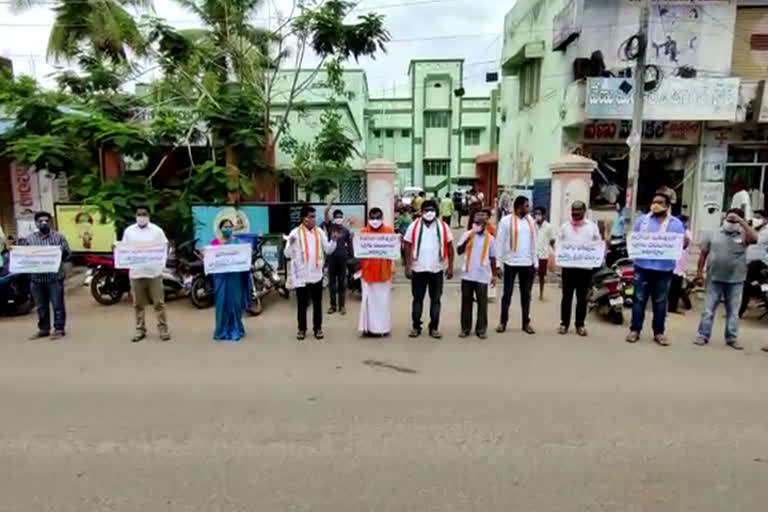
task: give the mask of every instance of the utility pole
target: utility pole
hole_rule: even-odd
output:
[[[630,149],[626,198],[626,204],[631,210],[631,220],[633,225],[636,217],[637,197],[643,126],[643,117],[646,70],[646,54],[649,28],[650,10],[650,0],[642,0],[640,5],[639,22],[637,35],[638,45],[638,50],[633,78],[633,105],[632,128],[628,143]]]

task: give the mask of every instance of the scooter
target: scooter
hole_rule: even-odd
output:
[[[596,310],[598,314],[617,325],[621,325],[624,320],[623,316],[624,300],[622,296],[622,283],[620,277],[613,269],[606,267],[602,267],[594,272],[592,279],[592,286],[588,296],[589,310]]]
[[[11,274],[8,269],[8,264],[0,269],[0,315],[7,316],[18,316],[28,314],[34,306],[34,302],[31,292],[29,276],[25,274]],[[4,252],[2,260],[8,263],[8,252]]]
[[[284,281],[277,272],[262,255],[261,247],[261,243],[257,241],[253,254],[253,262],[251,274],[252,288],[252,305],[249,311],[252,315],[259,315],[263,309],[262,299],[272,291],[276,291],[282,298],[289,298],[289,293]]]

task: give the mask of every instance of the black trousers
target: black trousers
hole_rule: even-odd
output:
[[[346,258],[333,256],[328,259],[329,292],[330,298],[330,305],[334,308],[338,307],[340,308],[345,307],[346,283],[347,265]]]
[[[322,279],[316,283],[312,283],[296,289],[297,300],[298,306],[297,311],[298,331],[307,331],[307,310],[311,300],[313,309],[313,331],[318,331],[322,329],[322,319],[323,315],[322,306]]]
[[[575,328],[584,327],[588,307],[587,298],[591,283],[593,271],[591,269],[575,268],[562,268],[561,326],[570,327],[573,295],[575,291],[576,297]]]
[[[461,287],[461,329],[464,333],[472,331],[473,310],[474,306],[472,302],[476,301],[478,310],[477,321],[475,328],[475,332],[479,334],[483,334],[487,332],[488,320],[488,284],[466,280],[462,280]]]
[[[691,309],[692,305],[689,297],[684,294],[682,289],[683,283],[683,277],[674,274],[670,286],[668,309],[669,312],[677,312],[680,300],[682,299],[686,309]]]
[[[525,326],[530,323],[530,312],[531,292],[535,275],[534,267],[532,265],[523,267],[519,266],[511,266],[504,264],[504,287],[501,305],[501,318],[500,323],[506,326],[509,318],[509,309],[516,276],[519,276],[520,299],[522,314],[522,325]]]
[[[430,315],[429,329],[433,330],[437,330],[439,325],[441,306],[441,299],[443,288],[443,271],[434,273],[430,272],[413,272],[411,281],[412,301],[412,324],[414,329],[420,330],[422,326],[423,303],[427,290],[429,291],[430,303]]]

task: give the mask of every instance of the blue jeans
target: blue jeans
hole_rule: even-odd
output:
[[[673,271],[646,270],[635,265],[634,270],[634,298],[632,310],[631,331],[640,332],[643,326],[646,306],[649,298],[652,300],[653,318],[652,326],[654,335],[665,334],[665,323],[670,285],[673,275]]]
[[[51,329],[50,314],[50,309],[52,306],[54,317],[53,326],[56,331],[65,331],[66,316],[64,300],[64,284],[62,280],[54,280],[47,282],[32,282],[32,293],[35,301],[38,318],[38,328],[40,332],[49,333]]]
[[[730,283],[724,282],[712,281],[708,283],[707,289],[705,309],[702,313],[700,323],[698,329],[698,336],[709,341],[711,335],[715,314],[721,298],[724,299],[726,311],[725,336],[726,342],[733,342],[737,340],[738,336],[739,319],[738,315],[743,287],[743,283]]]

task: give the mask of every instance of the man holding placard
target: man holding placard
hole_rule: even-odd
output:
[[[630,331],[626,338],[626,342],[633,343],[638,341],[643,326],[646,306],[649,298],[652,300],[654,341],[661,346],[668,346],[669,342],[665,334],[665,324],[670,286],[674,270],[683,248],[689,241],[685,239],[685,228],[682,222],[671,215],[670,208],[671,204],[669,196],[657,192],[653,198],[650,214],[643,215],[636,221],[629,239],[629,256],[635,259],[634,276],[634,298]]]
[[[721,298],[725,303],[726,312],[725,335],[726,345],[736,350],[742,350],[743,346],[738,340],[739,317],[738,313],[744,284],[747,274],[747,261],[746,254],[748,245],[753,244],[758,240],[758,233],[744,220],[744,212],[736,207],[728,211],[722,226],[703,239],[698,263],[697,282],[703,286],[704,269],[706,263],[707,284],[706,288],[707,292],[705,308],[702,313],[695,344],[701,346],[706,345],[710,339],[716,310]]]
[[[159,336],[162,341],[170,340],[166,315],[164,288],[162,278],[162,274],[165,263],[165,257],[153,262],[138,264],[128,264],[131,287],[135,316],[135,334],[131,341],[138,342],[144,339],[147,333],[145,317],[145,307],[152,303],[157,317]],[[140,252],[142,247],[146,248],[148,255],[152,247],[161,244],[164,248],[160,255],[167,254],[167,239],[162,229],[158,226],[150,222],[149,209],[144,206],[138,206],[136,210],[136,222],[125,229],[120,245],[125,245]]]
[[[367,226],[361,229],[355,240],[355,246],[369,238],[382,239],[380,250],[386,249],[385,243],[391,246],[390,257],[386,258],[367,257],[363,252],[356,249],[355,254],[360,260],[362,275],[362,297],[358,330],[365,336],[381,337],[390,335],[391,329],[391,281],[393,274],[393,261],[399,258],[400,236],[395,234],[392,227],[383,224],[383,211],[379,208],[371,208]]]
[[[593,269],[601,265],[605,249],[598,226],[590,220],[585,219],[586,211],[586,204],[581,201],[575,201],[571,208],[571,221],[562,225],[558,238],[556,250],[556,256],[557,264],[562,267],[561,323],[558,331],[560,335],[567,334],[570,324],[573,294],[576,293],[575,329],[578,336],[587,336],[585,325],[587,310],[587,297],[591,285]]]
[[[38,332],[30,338],[34,340],[47,337],[51,339],[59,339],[65,336],[66,313],[64,297],[64,282],[65,276],[64,263],[70,260],[71,256],[69,245],[65,237],[51,227],[52,217],[48,212],[36,212],[34,218],[37,230],[25,239],[24,244],[28,246],[59,246],[61,254],[58,272],[35,272],[30,269],[32,290],[38,316]],[[50,309],[53,309],[53,332],[51,335]],[[13,250],[11,256],[13,272]]]

